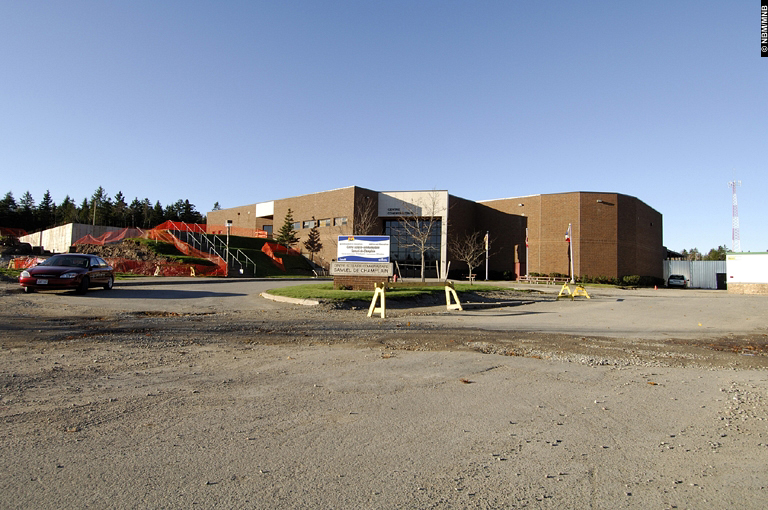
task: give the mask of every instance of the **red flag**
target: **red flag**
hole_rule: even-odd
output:
[[[571,241],[571,224],[569,224],[569,226],[565,234],[565,239],[569,244]]]

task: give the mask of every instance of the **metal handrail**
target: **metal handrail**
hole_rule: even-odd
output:
[[[210,234],[203,232],[198,228],[193,228],[183,222],[172,222],[169,223],[174,227],[173,235],[178,239],[194,248],[196,243],[200,250],[224,259],[227,257],[220,254],[226,251],[227,243],[215,234]],[[238,263],[241,269],[244,267],[247,269],[249,263],[253,268],[254,274],[256,270],[256,262],[239,248],[231,249],[230,247],[229,251],[230,257],[234,259],[232,263]],[[226,260],[228,268],[231,260]],[[184,239],[182,240],[182,233]],[[192,242],[190,244],[190,237]]]

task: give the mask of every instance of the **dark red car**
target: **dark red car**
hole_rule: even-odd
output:
[[[52,256],[34,267],[21,271],[19,282],[26,292],[37,290],[73,289],[78,293],[83,294],[91,287],[102,287],[107,290],[112,289],[114,282],[114,270],[101,258],[94,255],[69,253]]]

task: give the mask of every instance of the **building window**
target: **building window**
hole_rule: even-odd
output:
[[[301,227],[301,222],[295,222],[293,223],[292,224],[292,229],[295,230],[299,230]]]
[[[347,217],[338,217],[334,218],[334,226],[346,226],[347,224]]]
[[[305,220],[307,221],[303,221],[303,228],[307,229],[308,228],[313,228],[315,223],[315,221],[313,220]]]
[[[420,276],[421,254],[416,242],[408,233],[401,220],[385,220],[385,235],[390,235],[390,257],[392,262],[397,262],[403,276]],[[434,220],[427,243],[427,250],[424,256],[425,266],[428,278],[436,274],[436,261],[440,259],[441,247],[441,220]],[[427,220],[419,220],[420,228],[424,229],[428,224]]]
[[[267,234],[271,236],[273,227],[272,225],[263,225],[262,228],[263,231],[267,232]]]
[[[321,226],[327,227],[331,226],[331,222],[330,218],[326,218],[328,219],[322,219],[318,221],[318,225]]]

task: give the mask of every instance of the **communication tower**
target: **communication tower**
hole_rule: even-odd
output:
[[[728,184],[732,191],[732,252],[741,252],[740,242],[739,225],[738,210],[736,188],[742,185],[739,179],[738,181],[730,181]]]

